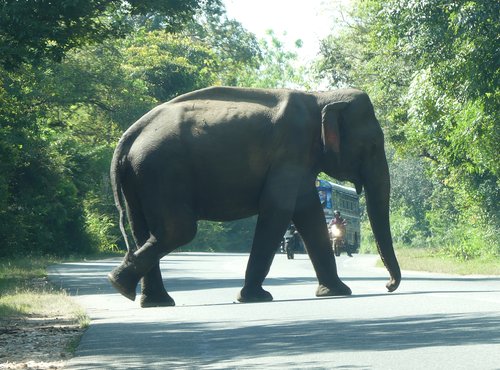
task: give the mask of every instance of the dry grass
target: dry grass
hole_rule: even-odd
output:
[[[89,323],[89,319],[81,307],[76,304],[65,292],[59,291],[27,291],[19,292],[0,296],[0,316],[5,317],[35,316],[38,317],[57,317],[66,318],[83,328],[87,327]]]

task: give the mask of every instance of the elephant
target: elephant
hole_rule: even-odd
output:
[[[122,262],[108,274],[109,282],[125,297],[135,301],[137,284],[141,282],[141,307],[174,306],[175,302],[164,287],[159,265],[160,258],[195,238],[198,220],[227,221],[257,215],[257,221],[242,288],[237,296],[238,302],[258,302],[273,301],[273,296],[262,287],[287,226],[292,222],[301,235],[318,280],[316,297],[352,295],[351,289],[339,279],[323,210],[314,184],[320,171],[336,179],[353,183],[358,194],[365,190],[368,214],[380,256],[391,276],[386,286],[389,292],[396,290],[401,282],[400,268],[393,248],[389,217],[390,181],[384,146],[384,136],[367,93],[354,89],[341,89],[324,92],[307,92],[285,89],[256,89],[218,86],[206,88],[181,95],[151,110],[126,130],[117,145],[112,159],[110,172],[115,201],[120,217],[120,228],[129,249]],[[124,224],[126,215],[136,244],[131,246],[127,239]]]

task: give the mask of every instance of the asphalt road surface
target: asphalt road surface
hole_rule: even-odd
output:
[[[274,295],[274,302],[241,304],[234,299],[242,285],[248,254],[175,253],[162,259],[161,266],[166,287],[176,301],[177,307],[141,309],[138,300],[132,302],[115,292],[106,279],[106,274],[119,263],[119,259],[60,264],[50,269],[49,280],[68,290],[87,311],[92,321],[67,369],[306,369],[468,369],[500,369],[500,277],[464,277],[403,271],[403,282],[395,293],[387,293],[384,286],[389,276],[384,269],[374,267],[377,256],[354,255],[354,259],[343,255],[337,259],[340,277],[354,290],[351,297],[316,298],[314,294],[317,284],[313,269],[307,255],[296,255],[296,260],[287,260],[286,255],[277,255],[264,286]]]

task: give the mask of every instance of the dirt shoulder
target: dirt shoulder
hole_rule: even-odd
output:
[[[80,327],[73,319],[61,317],[42,317],[31,316],[19,318],[0,318],[0,369],[62,369],[65,363],[72,355],[73,351],[85,329]]]

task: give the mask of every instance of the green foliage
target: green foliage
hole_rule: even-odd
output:
[[[251,218],[227,222],[216,222],[200,221],[198,224],[198,231],[194,240],[186,246],[181,248],[182,251],[187,251],[198,250],[216,252],[249,252],[251,248],[256,222],[256,217],[249,217]]]
[[[83,213],[78,202],[78,192],[73,182],[70,169],[66,166],[64,154],[54,149],[58,142],[53,142],[50,132],[37,125],[37,120],[42,120],[47,114],[46,108],[37,95],[39,92],[31,81],[37,78],[37,71],[26,70],[23,76],[3,73],[3,89],[10,93],[3,96],[5,102],[13,102],[14,106],[0,105],[0,117],[3,123],[0,129],[1,162],[5,171],[2,172],[1,201],[4,205],[0,210],[0,230],[4,240],[0,252],[0,256],[11,255],[20,252],[36,251],[40,245],[45,252],[54,253],[61,249],[70,250],[85,249],[86,237],[82,227],[83,221]],[[44,225],[51,225],[49,229]]]
[[[98,198],[93,194],[89,194],[86,199],[84,199],[85,223],[85,229],[90,238],[91,244],[95,246],[98,251],[105,252],[116,252],[119,250],[119,246],[122,236],[119,231],[117,225],[117,221],[112,211],[111,207],[103,207],[102,198]],[[110,193],[102,194],[100,195],[104,198],[108,197]]]
[[[154,106],[182,93],[207,86],[237,81],[242,71],[258,73],[260,50],[254,35],[249,33],[236,21],[228,20],[219,1],[190,1],[181,3],[141,1],[100,4],[90,1],[74,13],[43,2],[35,6],[47,5],[46,24],[39,24],[40,13],[35,12],[20,23],[31,26],[25,33],[9,34],[4,27],[26,11],[10,1],[0,2],[0,19],[9,21],[0,25],[0,50],[9,50],[0,57],[0,108],[0,234],[2,238],[0,256],[28,255],[32,253],[64,255],[123,249],[124,244],[117,225],[117,215],[109,183],[109,165],[115,144],[125,129]],[[247,250],[253,226],[251,221],[238,221],[233,223],[215,224],[201,223],[197,246],[217,250]],[[183,25],[170,32],[178,20],[183,20]],[[66,21],[68,35],[60,33]],[[56,25],[50,22],[57,17],[62,21]],[[162,12],[176,9],[181,12],[172,11],[165,17]],[[84,17],[74,23],[73,16]]]
[[[393,235],[393,240],[395,244],[400,245],[407,245],[412,243],[417,245],[418,241],[423,239],[419,232],[418,219],[410,216],[408,210],[404,207],[400,207],[391,212],[392,229]]]
[[[251,70],[255,71],[261,62],[262,53],[261,46],[254,34],[246,31],[240,23],[235,20],[228,19],[223,6],[218,3],[208,3],[206,6],[202,6],[202,11],[197,14],[194,21],[187,24],[181,33],[185,37],[189,38],[194,42],[201,43],[207,47],[214,55],[217,61],[216,65],[211,65],[212,69],[216,68],[218,76],[218,83],[223,85],[234,86],[238,85],[238,81],[240,74],[244,71]]]
[[[190,38],[158,31],[148,32],[143,31],[137,33],[125,40],[122,55],[126,61],[122,66],[127,75],[134,80],[142,81],[144,85],[146,94],[154,98],[157,103],[167,101],[180,94],[211,85],[215,83],[218,70],[216,55],[205,45]]]
[[[408,0],[400,1],[360,0],[355,3],[349,23],[338,36],[332,36],[323,41],[322,50],[323,58],[318,64],[319,75],[336,85],[353,85],[366,90],[371,96],[385,130],[397,154],[391,158],[391,170],[393,174],[393,220],[395,240],[404,245],[437,245],[460,258],[471,258],[486,254],[498,254],[500,222],[500,187],[498,154],[500,150],[499,109],[499,79],[498,36],[500,29],[500,4],[496,1],[447,1],[441,0],[419,1]]]
[[[14,293],[16,289],[24,290],[29,289],[31,281],[44,278],[46,275],[46,269],[48,265],[58,262],[57,259],[50,257],[41,257],[34,255],[24,258],[16,258],[12,259],[0,258],[0,296],[7,294]]]
[[[7,0],[0,0],[0,65],[8,69],[17,68],[22,62],[35,63],[42,59],[61,61],[69,50],[86,45],[101,42],[107,39],[122,36],[131,31],[130,18],[155,14],[163,15],[161,26],[168,29],[178,28],[183,23],[190,19],[203,2],[198,0],[174,1],[148,0],[136,0],[124,2],[119,0],[104,1],[100,0],[29,0],[25,1]],[[218,3],[218,1],[205,1],[209,3]]]
[[[401,267],[403,270],[418,271],[425,271],[451,274],[470,275],[474,274],[491,275],[498,275],[500,272],[500,259],[489,257],[483,257],[472,259],[462,260],[445,254],[441,251],[431,248],[422,249],[416,248],[399,248],[397,251],[397,257]],[[380,261],[379,266],[383,266],[382,261]]]
[[[363,217],[361,224],[361,234],[360,253],[374,254],[378,254],[378,252],[376,244],[372,230],[367,217]]]
[[[289,51],[285,49],[282,40],[281,42],[271,30],[267,32],[267,37],[260,40],[261,54],[259,58],[259,64],[257,68],[252,64],[246,66],[235,79],[234,84],[240,86],[262,88],[292,88],[309,89],[312,82],[308,80],[308,74],[303,66],[297,65],[298,54],[293,51]],[[297,39],[296,47],[300,48],[301,42]]]

